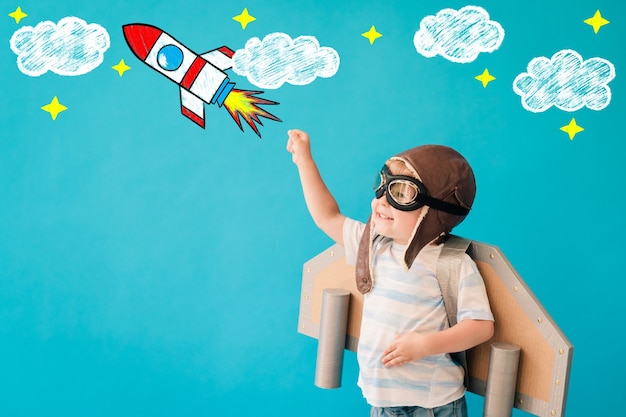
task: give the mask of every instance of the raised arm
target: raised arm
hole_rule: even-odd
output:
[[[288,137],[287,149],[292,155],[292,160],[297,166],[305,200],[308,209],[316,225],[332,239],[339,244],[343,244],[343,225],[345,218],[341,213],[337,203],[335,199],[326,186],[320,174],[317,166],[312,156],[308,134],[300,130],[288,130]]]

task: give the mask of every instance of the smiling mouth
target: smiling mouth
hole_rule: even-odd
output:
[[[393,220],[393,218],[380,213],[377,213],[377,217],[383,220]]]

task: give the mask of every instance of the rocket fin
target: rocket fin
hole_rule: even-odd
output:
[[[221,47],[213,50],[206,53],[201,56],[213,65],[223,71],[232,68],[232,59],[234,52],[229,48],[225,46]]]
[[[188,91],[182,88],[180,89],[181,103],[181,113],[200,126],[200,127],[205,128],[205,119],[204,102],[196,96]]]

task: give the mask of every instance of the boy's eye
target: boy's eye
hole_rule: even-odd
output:
[[[407,182],[402,181],[398,181],[390,184],[388,191],[391,195],[393,199],[402,204],[408,204],[412,202],[416,198],[417,194],[417,190],[415,186]]]
[[[404,200],[405,196],[405,195],[401,190],[395,189],[391,191],[393,192],[392,193],[393,197],[397,199],[398,200]]]

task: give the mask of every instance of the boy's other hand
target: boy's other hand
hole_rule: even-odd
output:
[[[288,140],[286,148],[292,155],[292,159],[295,164],[299,166],[303,162],[311,160],[312,158],[310,146],[309,135],[305,132],[297,129],[293,129],[288,131]]]
[[[421,359],[426,356],[428,356],[425,348],[426,336],[416,332],[412,332],[397,336],[395,341],[383,352],[382,362],[384,366],[388,367],[405,365],[405,363]]]

